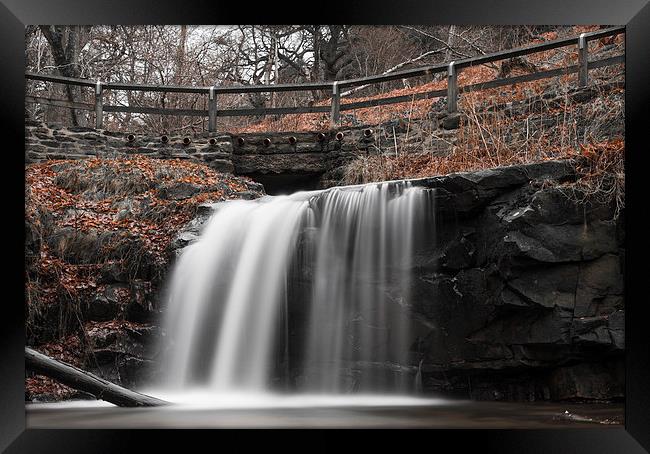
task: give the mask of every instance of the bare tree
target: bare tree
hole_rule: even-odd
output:
[[[226,85],[249,85],[329,81],[388,73],[414,65],[432,64],[479,55],[539,39],[543,32],[570,28],[529,26],[505,27],[473,26],[410,26],[307,25],[174,26],[147,25],[143,26],[32,26],[26,28],[26,61],[29,70],[41,72],[55,71],[64,76],[136,84],[177,84],[195,86]],[[203,95],[138,91],[104,90],[104,101],[108,105],[155,107],[178,109],[207,109],[207,97]],[[176,131],[207,128],[207,121],[201,118],[125,113],[106,113],[104,121],[107,128],[137,130]],[[298,106],[319,101],[330,96],[329,90],[315,90],[311,92],[290,92],[219,95],[219,108]],[[84,101],[80,87],[31,82],[26,89],[31,96],[65,97],[71,101]],[[428,81],[424,78],[405,81],[398,80],[349,90],[344,95],[351,96],[361,92],[371,95]],[[30,114],[53,120],[63,112],[62,108],[29,106]],[[228,128],[250,120],[239,117],[219,119],[220,127]],[[87,118],[82,111],[73,111],[68,120],[75,125],[84,125]]]

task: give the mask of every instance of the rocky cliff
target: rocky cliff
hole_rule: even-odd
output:
[[[569,183],[574,177],[568,163],[548,162],[425,180],[422,184],[436,188],[437,214],[435,239],[425,247],[420,248],[414,270],[417,277],[412,305],[420,326],[415,348],[420,355],[424,388],[433,391],[447,391],[473,398],[527,400],[550,399],[614,399],[623,397],[624,307],[623,299],[624,233],[622,215],[615,219],[615,208],[592,202]]]
[[[391,325],[404,316],[411,327],[410,359],[407,364],[362,362],[348,362],[345,371],[351,390],[359,388],[358,378],[369,368],[396,380],[418,380],[423,392],[487,400],[615,400],[623,398],[624,307],[623,296],[624,236],[622,215],[616,216],[615,206],[593,202],[574,183],[577,178],[574,163],[567,161],[546,162],[415,180],[411,183],[430,189],[429,229],[416,240],[415,256],[410,270],[413,277],[408,301],[390,284],[384,290],[392,302],[385,325],[365,327],[390,343]],[[299,346],[304,344],[306,320],[304,308],[312,274],[309,265],[301,264],[289,295],[290,386],[299,388],[309,377],[309,370],[304,369]],[[181,246],[195,239],[208,213],[201,215],[182,236]]]

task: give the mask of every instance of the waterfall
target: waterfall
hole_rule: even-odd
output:
[[[262,393],[276,389],[329,393],[345,393],[361,390],[402,392],[412,386],[414,374],[402,379],[400,371],[418,370],[410,358],[409,305],[410,280],[415,235],[425,227],[423,213],[431,212],[429,191],[402,181],[297,193],[287,196],[269,196],[256,200],[221,202],[204,228],[199,240],[184,248],[172,272],[164,323],[166,356],[164,377],[167,387],[180,390],[198,386],[208,387],[216,392],[241,392]]]

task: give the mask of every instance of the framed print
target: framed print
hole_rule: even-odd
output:
[[[6,197],[8,223],[25,216],[25,226],[6,243],[16,248],[6,279],[19,296],[8,299],[4,327],[2,446],[8,452],[96,452],[163,447],[173,437],[187,443],[248,442],[250,430],[267,437],[309,433],[336,449],[328,435],[338,429],[429,429],[415,432],[363,431],[371,441],[401,443],[443,441],[457,448],[501,452],[645,452],[649,451],[647,306],[644,302],[644,173],[650,9],[646,2],[578,1],[523,5],[512,1],[455,5],[439,2],[320,4],[318,21],[349,25],[298,25],[304,5],[241,5],[201,2],[67,2],[5,1],[2,6],[4,135],[19,142],[5,147],[13,193]]]

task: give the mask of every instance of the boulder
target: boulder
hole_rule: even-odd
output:
[[[130,294],[128,286],[120,284],[115,285],[107,285],[105,289],[98,292],[93,300],[89,301],[86,306],[84,313],[86,320],[102,321],[113,320],[120,314],[128,299]]]
[[[458,129],[460,125],[461,115],[459,114],[454,114],[446,116],[445,116],[442,121],[442,126],[445,130],[449,130]]]
[[[160,196],[158,197],[169,200],[174,200],[178,201],[187,199],[201,192],[201,187],[190,183],[180,182],[182,183],[175,183],[171,185],[167,186],[161,186],[158,192]]]
[[[219,172],[226,173],[232,173],[235,168],[232,161],[228,159],[213,159],[208,164],[211,168]]]
[[[608,328],[612,341],[612,346],[617,349],[622,350],[625,348],[625,312],[622,310],[618,310],[612,313],[608,317]]]

